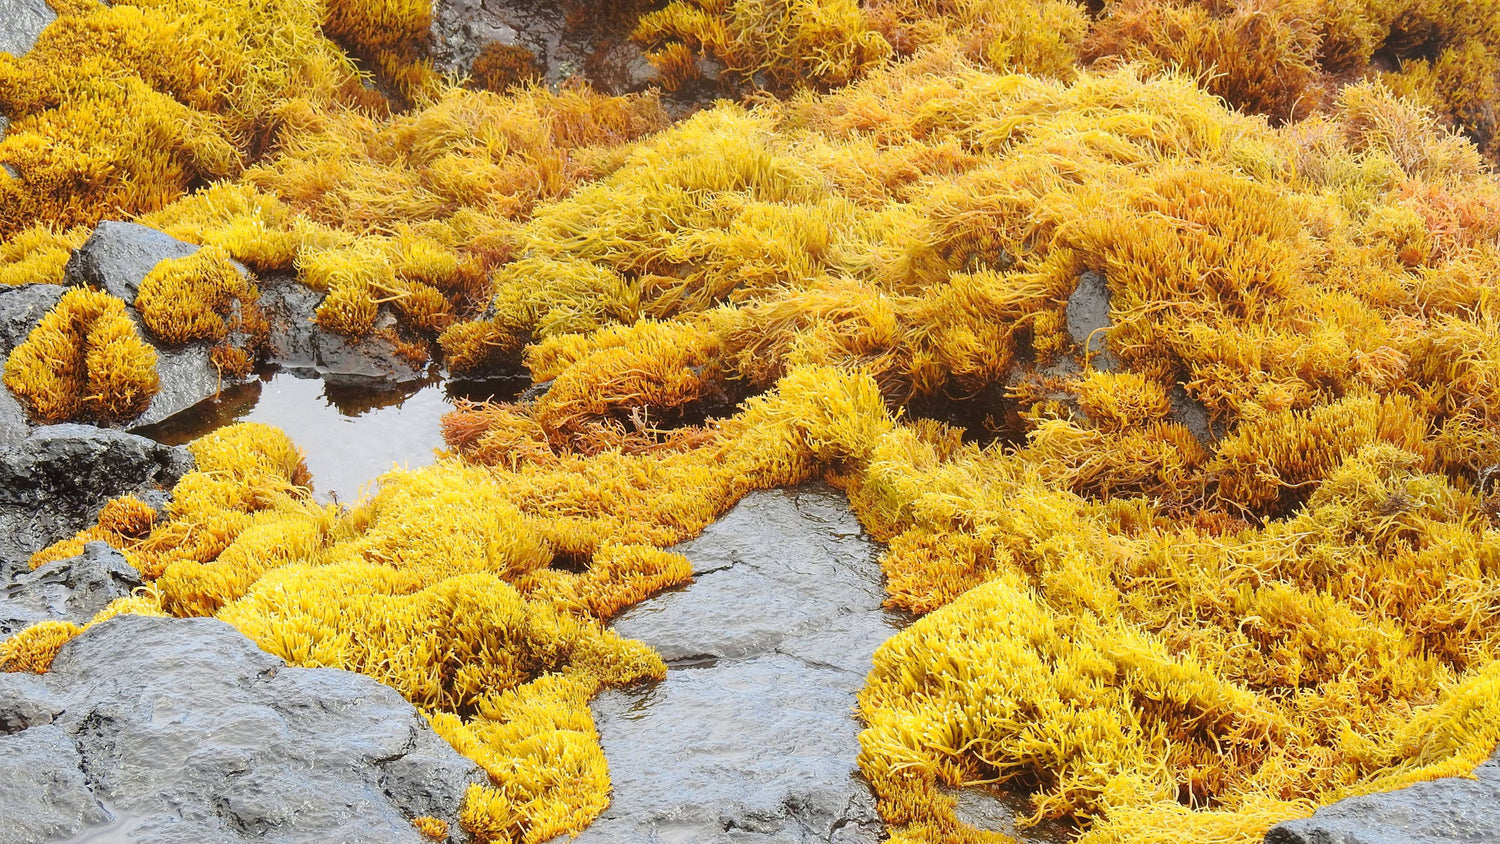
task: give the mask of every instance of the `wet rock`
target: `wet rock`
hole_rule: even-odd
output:
[[[0,355],[6,356],[25,340],[38,323],[57,303],[66,291],[63,286],[47,284],[31,284],[17,287],[0,287]]]
[[[1111,371],[1119,367],[1118,362],[1107,348],[1105,334],[1111,325],[1110,314],[1111,297],[1104,274],[1093,271],[1086,271],[1080,275],[1078,285],[1068,300],[1066,308],[1066,324],[1070,337],[1096,370]]]
[[[0,737],[0,841],[21,843],[65,840],[88,826],[106,822],[109,818],[88,785],[77,746],[71,737],[57,726],[45,725]]]
[[[15,397],[4,387],[0,385],[0,449],[7,448],[16,444],[25,439],[32,429],[26,411]],[[3,372],[7,357],[0,356],[0,372]]]
[[[312,321],[323,295],[290,279],[267,279],[261,287],[260,307],[271,325],[269,344],[271,358],[278,365],[288,369],[314,372],[329,382],[370,386],[403,384],[422,380],[427,374],[396,353],[390,342],[378,337],[350,339],[322,329]],[[390,328],[392,323],[388,321],[378,327]]]
[[[838,492],[820,487],[752,494],[698,538],[677,548],[694,563],[695,583],[642,603],[617,620],[616,631],[656,646],[672,666],[665,681],[639,689],[604,692],[593,705],[615,788],[610,807],[578,840],[583,844],[650,841],[739,842],[875,842],[882,832],[871,793],[856,771],[858,725],[851,713],[876,648],[895,631],[898,619],[880,608],[884,596],[876,547],[861,531]]]
[[[70,285],[87,285],[105,290],[133,306],[140,284],[148,273],[162,260],[186,257],[196,252],[200,247],[176,239],[157,230],[135,223],[104,221],[99,224],[86,242],[70,258],[64,271]]]
[[[555,88],[570,78],[581,77],[600,90],[614,95],[643,90],[656,80],[655,71],[630,36],[637,18],[629,3],[609,3],[598,0],[436,0],[433,5],[432,52],[437,69],[461,76],[469,76],[476,58],[489,46],[527,49],[535,58],[535,64],[546,83]]]
[[[1284,822],[1271,829],[1265,838],[1266,844],[1463,844],[1495,841],[1500,833],[1500,753],[1475,769],[1475,780],[1453,777],[1419,783],[1399,790],[1349,798],[1319,809],[1309,818]]]
[[[91,542],[86,545],[83,554],[67,560],[55,561],[33,571],[20,573],[0,593],[0,639],[31,624],[45,620],[68,620],[82,625],[115,599],[127,596],[142,583],[139,572],[127,562],[120,552],[104,542]]]
[[[176,844],[270,840],[290,843],[339,841],[422,842],[409,821],[422,814],[442,817],[457,831],[456,812],[466,786],[482,774],[432,733],[422,716],[393,690],[361,675],[327,669],[288,668],[222,622],[123,616],[95,626],[64,647],[40,683],[64,705],[49,725],[33,726],[0,739],[48,751],[56,781],[68,787],[18,793],[37,779],[0,776],[0,783],[19,780],[11,791],[0,790],[0,841],[50,840],[79,834]]]
[[[0,672],[0,736],[33,727],[52,723],[55,717],[63,711],[65,704],[44,682],[40,676],[27,672]]]
[[[128,433],[82,425],[66,424],[38,428],[20,443],[0,454],[0,584],[9,584],[15,572],[24,568],[30,554],[60,539],[71,536],[91,522],[99,509],[109,498],[171,487],[194,463],[185,449],[163,445]]]
[[[45,0],[0,0],[0,52],[20,56],[30,51],[40,34],[57,16]],[[0,124],[0,134],[3,134],[4,126]]]
[[[158,361],[157,370],[160,388],[145,412],[129,424],[131,430],[156,424],[218,395],[227,382],[221,376],[212,359],[209,348],[202,345],[193,345],[178,349],[157,348]]]

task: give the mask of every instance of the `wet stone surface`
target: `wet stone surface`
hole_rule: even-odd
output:
[[[1500,840],[1500,752],[1474,770],[1474,779],[1453,777],[1418,783],[1404,789],[1349,798],[1319,809],[1311,818],[1283,822],[1269,830],[1264,844],[1480,844]]]
[[[221,621],[206,619],[166,619],[123,616],[92,627],[62,649],[48,674],[0,674],[0,841],[151,841],[159,844],[250,841],[303,842],[423,842],[409,821],[418,815],[444,818],[457,831],[456,812],[467,784],[484,780],[481,771],[434,734],[423,717],[395,691],[365,676],[339,670],[289,668]]]
[[[876,648],[899,628],[901,618],[880,608],[884,596],[876,544],[864,536],[841,494],[823,486],[792,490],[754,493],[697,539],[676,548],[694,563],[695,582],[637,606],[617,620],[616,631],[655,646],[671,666],[666,681],[637,689],[605,692],[593,707],[614,785],[611,807],[578,839],[581,844],[623,842],[876,842],[882,832],[870,790],[856,772],[858,724],[852,712]]]

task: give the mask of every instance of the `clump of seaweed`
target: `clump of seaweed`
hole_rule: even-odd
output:
[[[100,291],[77,289],[69,291],[6,360],[4,384],[22,402],[34,419],[46,423],[81,420],[105,423],[130,420],[144,412],[159,389],[155,350],[143,340],[120,299]]]

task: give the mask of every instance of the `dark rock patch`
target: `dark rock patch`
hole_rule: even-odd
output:
[[[877,647],[897,629],[898,619],[880,607],[884,597],[876,547],[863,533],[838,492],[818,487],[752,494],[698,538],[677,548],[694,563],[695,583],[644,602],[618,619],[616,631],[656,646],[671,665],[666,681],[640,689],[605,692],[593,705],[614,786],[612,805],[578,840],[583,844],[652,841],[737,842],[875,842],[882,830],[869,788],[857,774],[858,730],[852,709]]]
[[[351,339],[322,329],[312,319],[323,296],[289,278],[267,280],[261,287],[260,306],[270,324],[269,354],[276,365],[286,369],[311,372],[330,382],[364,386],[399,385],[424,380],[426,373],[398,354],[392,344],[378,336]],[[377,327],[392,328],[394,321],[387,316],[386,322]]]
[[[0,639],[30,625],[43,620],[64,620],[83,625],[116,598],[128,596],[134,588],[142,585],[140,573],[128,563],[120,552],[103,542],[91,542],[86,545],[84,553],[74,558],[52,562],[35,570],[18,574],[0,593]]]
[[[40,321],[57,303],[66,291],[63,286],[47,284],[30,284],[17,287],[0,287],[0,355],[8,356],[15,348],[23,342]]]
[[[1352,797],[1317,810],[1310,818],[1284,822],[1271,829],[1265,838],[1266,844],[1483,844],[1500,840],[1500,753],[1475,769],[1475,779],[1453,777],[1419,783],[1396,791]]]
[[[25,570],[28,556],[54,542],[73,535],[93,521],[99,509],[108,499],[131,493],[157,498],[194,466],[189,452],[126,433],[84,425],[66,424],[38,428],[18,444],[0,454],[0,584],[10,584],[15,572]]]
[[[435,66],[442,71],[468,77],[475,69],[475,61],[486,49],[505,48],[530,52],[535,70],[545,82],[554,88],[570,78],[582,77],[599,90],[616,95],[643,90],[655,81],[655,71],[631,37],[638,11],[649,7],[645,2],[604,3],[597,0],[436,0],[433,11],[432,50]]]
[[[49,720],[0,737],[0,841],[45,841],[84,835],[116,835],[163,844],[265,840],[320,843],[332,841],[422,842],[410,821],[417,816],[440,816],[457,833],[456,812],[468,783],[481,781],[482,774],[431,731],[422,716],[393,690],[363,676],[338,670],[289,668],[222,622],[122,616],[89,629],[61,650],[48,675],[27,677],[33,707]],[[14,759],[27,765],[25,776],[9,776],[4,770]]]

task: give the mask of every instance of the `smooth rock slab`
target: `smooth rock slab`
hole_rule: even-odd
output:
[[[174,844],[252,841],[301,842],[422,842],[410,819],[424,814],[447,819],[457,832],[456,812],[467,785],[482,775],[432,732],[420,714],[393,690],[361,675],[336,670],[288,668],[221,621],[123,617],[94,626],[62,649],[49,672],[21,690],[47,724],[31,724],[11,713],[22,728],[0,742],[75,747],[73,754],[54,753],[48,793],[0,788],[0,841],[19,843],[93,834],[101,840],[135,840]]]
[[[858,730],[852,711],[877,647],[897,630],[898,618],[884,610],[877,546],[864,536],[839,492],[818,487],[753,494],[697,539],[676,548],[694,562],[695,583],[647,601],[619,618],[615,630],[658,647],[671,666],[664,682],[631,690],[604,692],[593,708],[615,788],[610,807],[578,840],[583,844],[654,842],[875,842],[882,831],[869,788],[857,774]]]
[[[1453,777],[1418,783],[1400,790],[1348,798],[1317,810],[1311,818],[1284,822],[1271,829],[1265,838],[1266,844],[1492,844],[1500,839],[1500,753],[1475,769],[1475,780]]]
[[[45,0],[0,0],[0,52],[20,56],[30,51],[43,29],[55,20],[56,15]],[[1,134],[5,126],[0,126]]]

